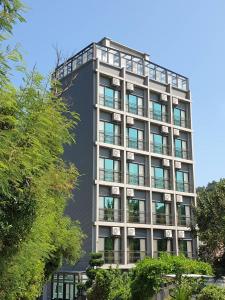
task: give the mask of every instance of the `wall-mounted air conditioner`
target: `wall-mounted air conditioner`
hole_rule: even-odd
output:
[[[181,239],[185,238],[185,231],[178,231],[178,238]]]
[[[127,152],[127,160],[134,160],[134,153],[132,152]]]
[[[164,197],[164,201],[171,201],[171,194],[166,194],[165,192]]]
[[[180,161],[175,161],[175,169],[181,169],[182,166]]]
[[[111,194],[116,195],[120,195],[120,188],[115,186],[112,186],[111,189]]]
[[[129,116],[127,116],[126,122],[127,120],[127,125],[131,126],[134,125],[134,118]]]
[[[114,78],[113,76],[112,81],[112,85],[116,86],[120,86],[120,80],[118,78]]]
[[[168,127],[163,125],[161,128],[161,132],[165,134],[168,134],[169,132],[169,128]]]
[[[183,201],[183,196],[181,195],[176,195],[176,202],[178,203],[182,203]]]
[[[172,238],[173,237],[172,232],[172,230],[165,230],[164,233],[165,237],[168,238]]]
[[[134,197],[134,189],[127,189],[127,197]]]
[[[121,115],[117,113],[113,113],[112,117],[113,121],[120,122],[121,122]]]
[[[165,167],[170,167],[170,160],[166,159],[163,159],[162,161],[162,165]]]
[[[126,85],[126,89],[129,91],[134,91],[134,84],[133,83],[127,82]]]
[[[111,232],[113,236],[120,236],[121,232],[120,234],[120,227],[112,227],[112,231]]]
[[[179,136],[180,134],[180,133],[179,129],[174,128],[173,131],[174,136]]]
[[[118,149],[112,149],[112,157],[119,158],[120,158],[121,154],[120,155],[120,150]]]
[[[173,105],[178,105],[179,101],[177,97],[173,97],[172,100]]]
[[[135,236],[135,228],[127,228],[127,235],[130,236]]]
[[[165,94],[161,94],[160,98],[161,100],[162,101],[167,102],[167,95]]]

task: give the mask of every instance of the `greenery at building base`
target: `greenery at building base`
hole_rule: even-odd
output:
[[[213,182],[208,184],[207,187],[202,187],[197,189],[197,207],[195,210],[195,221],[198,225],[198,235],[201,242],[199,254],[200,258],[205,261],[209,262],[213,264],[217,273],[220,274],[225,274],[225,179],[222,179],[218,182]]]
[[[35,71],[28,74],[21,67],[21,56],[16,49],[3,48],[4,35],[12,32],[13,26],[16,22],[24,20],[22,16],[23,6],[19,0],[0,0],[0,136],[0,271],[0,300],[29,300],[36,299],[41,293],[44,283],[49,279],[53,272],[59,268],[64,260],[74,264],[82,253],[82,241],[84,237],[78,223],[74,222],[68,217],[64,216],[65,207],[70,199],[78,177],[78,172],[74,165],[65,162],[62,158],[65,146],[75,142],[72,132],[79,119],[77,114],[69,112],[68,106],[59,98],[53,92],[58,83],[51,82],[51,89],[48,88],[49,84],[42,76]],[[11,63],[13,60],[23,74],[24,80],[20,88],[16,88],[9,79],[15,70]]]
[[[197,297],[197,300],[224,300],[225,298],[225,288],[223,288],[213,285],[207,285],[207,286],[203,288]]]

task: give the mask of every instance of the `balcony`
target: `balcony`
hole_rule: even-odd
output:
[[[152,182],[152,186],[153,188],[162,189],[170,189],[168,190],[172,189],[172,185],[169,179],[165,179],[161,178],[152,177],[151,184]]]
[[[117,171],[103,169],[99,169],[99,179],[103,181],[112,182],[121,182],[122,178],[122,176],[121,172]]]
[[[168,255],[176,255],[176,252],[174,251],[154,251],[153,253],[153,257],[156,258],[158,258],[163,255],[167,254]]]
[[[103,96],[99,96],[99,104],[103,106],[105,106],[111,108],[117,109],[117,110],[121,108],[121,101],[119,101],[114,98],[109,96],[105,97]]]
[[[173,124],[177,126],[186,128],[190,128],[190,119],[184,118],[177,119],[175,118],[174,117]]]
[[[191,225],[191,217],[189,216],[190,217],[184,216],[179,216],[178,214],[177,219],[177,225],[180,226],[190,227]]]
[[[146,180],[145,176],[133,174],[127,174],[127,183],[133,185],[137,185],[144,186],[146,184]]]
[[[99,211],[99,219],[100,221],[113,222],[121,222],[122,220],[122,215],[123,211],[121,209],[105,208],[100,208]]]
[[[121,145],[121,136],[119,135],[112,134],[106,133],[102,131],[100,131],[99,134],[99,141],[105,143],[116,145]]]
[[[169,225],[169,226],[173,225],[173,221],[172,214],[156,213],[154,214],[153,215],[153,224],[156,225]]]
[[[127,213],[127,222],[130,223],[136,223],[145,224],[146,222],[146,215],[145,211],[128,210]]]
[[[104,261],[105,264],[121,264],[123,259],[123,253],[122,251],[106,250],[104,251],[100,251],[98,252],[102,253],[103,257],[102,257]]]
[[[176,181],[176,190],[180,192],[192,193],[193,191],[193,187],[190,183],[186,182],[180,182]]]
[[[142,139],[138,139],[140,140],[136,139],[128,138],[126,139],[127,145],[127,147],[140,150],[145,150],[147,149],[146,145],[147,146],[145,141]]]
[[[166,155],[170,155],[170,147],[167,145],[152,143],[151,144],[151,152],[154,153]]]
[[[135,263],[145,258],[147,254],[147,252],[145,251],[128,251],[127,253],[127,257],[128,263]]]
[[[168,123],[168,115],[169,114],[156,111],[150,110],[150,117],[151,119],[159,121]]]
[[[186,159],[192,159],[191,151],[187,150],[184,150],[180,148],[175,148],[175,157]]]
[[[129,105],[131,104],[126,104],[126,111],[133,114],[141,116],[144,116],[144,107],[139,105],[135,106]]]

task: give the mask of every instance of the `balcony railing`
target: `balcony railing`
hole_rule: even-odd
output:
[[[138,223],[145,224],[147,220],[146,219],[146,212],[144,211],[128,210],[127,213],[127,222],[130,223]]]
[[[184,118],[178,119],[174,118],[173,123],[174,125],[186,128],[190,128],[190,120],[186,118]]]
[[[163,122],[168,122],[168,114],[166,113],[161,113],[156,111],[150,110],[150,117],[151,119]]]
[[[133,185],[137,185],[144,186],[147,180],[146,180],[145,176],[133,174],[127,174],[127,183]]]
[[[136,263],[136,262],[141,260],[145,258],[147,254],[147,252],[145,251],[128,251],[127,254],[128,263]]]
[[[99,141],[105,143],[116,145],[121,145],[121,137],[120,135],[110,134],[106,133],[102,131],[100,131],[99,134]]]
[[[154,214],[153,215],[153,224],[156,225],[173,225],[173,219],[172,214],[156,213]]]
[[[183,216],[178,215],[177,220],[177,222],[178,226],[182,226],[189,227],[191,226],[191,217]]]
[[[187,150],[184,150],[179,148],[175,148],[175,157],[177,157],[185,159],[192,159],[191,151]]]
[[[157,258],[165,254],[172,255],[176,255],[176,252],[174,251],[154,251],[153,253],[153,257],[156,258]]]
[[[117,171],[103,169],[99,169],[99,179],[103,181],[114,182],[121,182],[122,178],[121,172]]]
[[[104,250],[106,251],[100,251],[98,252],[102,253],[103,257],[102,257],[104,261],[105,264],[121,264],[123,259],[123,253],[122,251],[106,250],[108,251]]]
[[[142,139],[137,140],[137,139],[128,138],[126,139],[127,143],[127,147],[141,150],[145,150],[147,149],[146,145],[147,146],[145,141]]]
[[[194,259],[195,257],[194,253],[191,251],[185,251],[179,250],[179,255],[183,255],[182,254],[186,257],[189,258]]]
[[[100,95],[99,97],[99,101],[100,105],[105,106],[110,108],[119,109],[121,108],[121,101],[118,100],[112,97],[108,96],[104,96]]]
[[[152,143],[151,144],[151,152],[154,153],[166,155],[170,155],[170,147],[167,145]]]
[[[176,190],[180,192],[184,192],[191,193],[193,192],[193,187],[190,183],[186,182],[176,182]]]
[[[120,209],[103,208],[100,208],[99,211],[99,219],[100,221],[113,222],[121,222],[122,220],[122,215],[123,211]]]
[[[127,112],[141,116],[144,116],[144,107],[139,105],[137,106],[133,106],[129,104],[126,104],[126,110]]]
[[[169,179],[158,178],[152,177],[152,186],[153,188],[164,189],[172,189],[172,185]]]

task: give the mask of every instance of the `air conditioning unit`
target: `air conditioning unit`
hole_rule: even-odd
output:
[[[180,134],[180,133],[179,129],[174,128],[173,131],[174,136],[179,136]]]
[[[162,161],[162,165],[165,167],[170,167],[170,160],[166,159],[163,159]]]
[[[134,197],[134,189],[127,189],[127,197]]]
[[[113,76],[112,81],[112,85],[116,86],[120,86],[120,80],[118,78],[114,78]]]
[[[173,97],[172,100],[173,105],[178,105],[179,101],[177,97]]]
[[[120,156],[120,150],[116,149],[112,149],[112,156],[116,158],[120,158],[121,154]]]
[[[175,168],[177,169],[181,169],[182,166],[180,161],[175,161]]]
[[[112,186],[111,189],[111,194],[116,195],[120,195],[120,188],[115,186]]]
[[[120,236],[121,232],[120,234],[120,227],[112,227],[112,231],[111,232],[113,236]]]
[[[161,128],[161,132],[165,134],[168,134],[169,132],[169,128],[168,127],[163,125]]]
[[[134,84],[132,83],[127,82],[126,87],[128,91],[134,91]]]
[[[131,126],[134,125],[134,118],[129,116],[127,118],[127,125]]]
[[[127,152],[127,160],[134,160],[134,153],[132,152]]]
[[[164,194],[164,201],[171,201],[171,194]]]
[[[181,239],[185,238],[185,231],[178,231],[178,238]]]
[[[183,196],[181,195],[176,195],[176,202],[178,203],[182,203],[183,201]]]
[[[161,101],[163,101],[167,102],[167,95],[165,94],[161,94],[161,95],[160,99],[161,97]]]
[[[165,232],[164,233],[166,238],[172,238],[173,237],[172,232],[172,230],[165,230]]]
[[[135,228],[127,228],[127,235],[130,236],[135,236]]]
[[[113,113],[112,117],[113,121],[120,122],[121,122],[121,115],[117,113]]]

